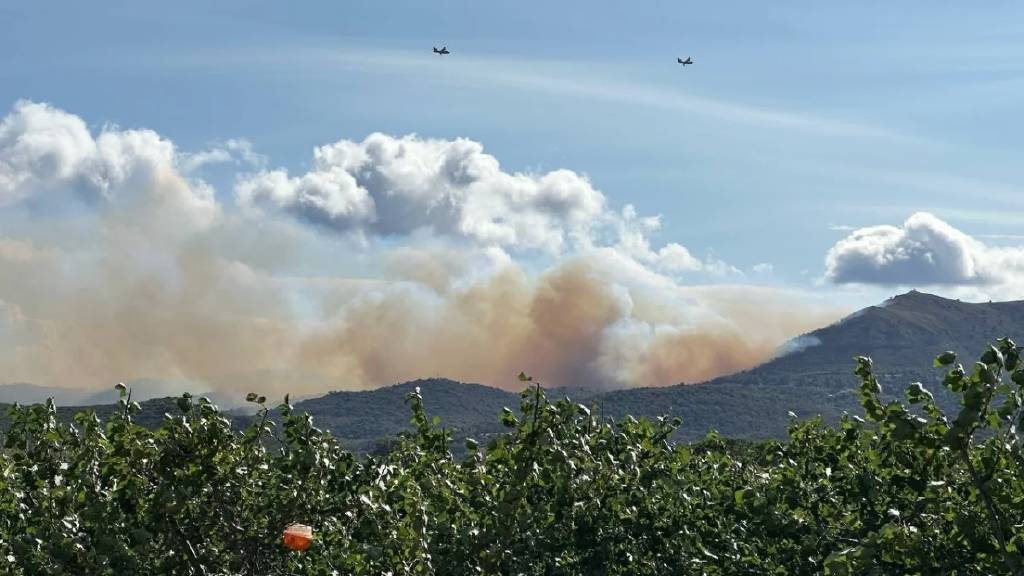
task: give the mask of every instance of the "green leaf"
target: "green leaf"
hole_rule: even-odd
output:
[[[509,408],[505,407],[502,411],[500,418],[500,422],[505,426],[511,428],[516,427],[519,423],[513,412]]]
[[[983,383],[990,385],[997,383],[997,378],[996,374],[991,367],[987,366],[988,365],[979,364],[979,367],[976,372]]]
[[[957,357],[954,351],[946,351],[936,356],[933,362],[933,366],[938,367],[949,366],[955,362]]]
[[[923,386],[920,382],[913,382],[908,388],[906,394],[908,399],[912,404],[916,404],[924,402],[931,402],[933,399],[933,395],[927,390]]]
[[[745,499],[747,491],[746,489],[739,489],[734,492],[734,500],[737,506],[741,506]]]
[[[1001,367],[1004,365],[1004,359],[1003,355],[999,350],[992,346],[989,346],[989,349],[984,352],[981,357],[981,361],[985,364],[991,366],[995,365]]]
[[[1013,372],[1011,376],[1012,381],[1019,386],[1024,386],[1024,370],[1018,370]]]

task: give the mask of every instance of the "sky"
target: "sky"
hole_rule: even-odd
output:
[[[217,388],[369,388],[421,376],[447,376],[502,386],[522,368],[557,384],[623,387],[698,381],[755,365],[788,339],[911,288],[972,300],[1024,298],[1024,164],[1019,163],[1024,47],[1019,3],[894,3],[460,2],[63,2],[42,1],[0,3],[0,303],[9,321],[0,323],[0,380],[98,388],[130,378],[176,379]]]

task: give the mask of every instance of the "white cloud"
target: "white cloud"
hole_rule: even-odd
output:
[[[586,236],[604,214],[606,198],[591,186],[586,178],[568,170],[558,170],[539,175],[503,172],[494,156],[484,153],[481,144],[467,139],[445,140],[425,139],[412,135],[399,138],[377,133],[360,142],[344,140],[315,149],[313,170],[295,177],[284,170],[263,171],[240,180],[236,187],[236,197],[243,207],[277,210],[337,232],[389,236],[406,236],[424,229],[440,235],[467,239],[475,243],[524,249],[537,248],[557,252],[565,249],[574,237]]]
[[[849,232],[853,231],[857,229],[857,227],[851,225],[839,224],[830,224],[828,228],[831,231]]]
[[[600,230],[591,237],[583,237],[581,244],[585,251],[592,251],[600,246],[598,240],[602,238],[609,241],[607,246],[602,247],[614,251],[657,273],[675,276],[685,273],[699,273],[707,277],[718,278],[730,276],[743,276],[742,271],[718,258],[710,251],[703,260],[695,256],[684,246],[675,242],[670,242],[656,249],[652,248],[649,236],[660,228],[661,224],[660,216],[640,217],[632,204],[626,204],[618,215],[607,211],[600,220],[608,230]]]
[[[81,118],[45,104],[22,100],[16,103],[11,111],[0,123],[0,208],[26,200],[42,202],[64,202],[74,197],[109,208],[118,205],[144,205],[160,211],[169,226],[204,227],[219,215],[219,210],[212,189],[200,181],[189,181],[175,169],[178,156],[172,143],[150,130],[123,130],[108,126],[94,136]]]
[[[301,220],[341,231],[359,231],[369,222],[375,219],[375,206],[373,200],[357,183],[352,175],[342,170],[326,170],[308,173],[300,178],[291,178],[284,169],[258,173],[238,183],[236,190],[237,201],[245,208],[269,208],[289,213]]]
[[[266,163],[266,158],[256,152],[252,143],[244,139],[231,139],[221,142],[216,142],[208,149],[194,153],[180,153],[179,163],[180,169],[185,173],[191,173],[201,169],[205,166],[219,164],[227,164],[244,165],[255,168],[260,168]]]
[[[13,111],[0,122],[0,206],[12,204],[26,197],[36,188],[46,186],[56,181],[68,181],[76,176],[80,168],[97,155],[97,146],[83,121],[77,117],[42,104],[20,101],[14,105]]]
[[[295,176],[283,169],[266,170],[240,178],[234,187],[238,204],[247,212],[286,214],[296,220],[355,238],[397,237],[407,239],[424,232],[440,237],[465,241],[472,245],[517,251],[538,250],[554,255],[590,252],[596,248],[612,248],[656,272],[671,275],[697,273],[709,278],[742,277],[743,272],[709,252],[702,260],[676,241],[654,248],[649,237],[662,225],[658,216],[642,216],[629,203],[619,211],[612,210],[604,193],[594,188],[585,176],[563,169],[538,174],[505,172],[496,158],[484,152],[482,144],[468,139],[441,140],[421,138],[415,135],[397,137],[376,133],[359,142],[344,140],[314,149],[313,169]]]
[[[929,213],[920,212],[912,215],[900,226],[882,225],[857,229],[832,247],[826,257],[826,279],[839,284],[852,283],[888,285],[1008,286],[1024,289],[1024,247],[990,247]]]

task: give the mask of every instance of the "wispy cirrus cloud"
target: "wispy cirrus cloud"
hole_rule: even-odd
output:
[[[237,166],[246,166],[252,168],[262,168],[267,159],[263,155],[256,153],[252,143],[245,139],[236,138],[214,143],[204,150],[193,153],[181,153],[179,163],[183,172],[190,173],[199,170],[205,166],[221,164],[233,164]]]
[[[922,143],[925,139],[861,120],[836,117],[825,114],[776,108],[695,94],[691,91],[639,80],[620,80],[630,71],[626,65],[607,62],[528,59],[491,55],[481,56],[455,51],[451,57],[432,58],[430,52],[384,48],[368,48],[348,46],[296,44],[275,47],[272,53],[258,47],[189,55],[178,52],[164,65],[201,67],[244,66],[283,68],[291,73],[306,70],[320,75],[332,71],[360,72],[377,75],[422,76],[425,80],[459,86],[469,85],[503,87],[570,98],[619,103],[638,107],[686,113],[751,127],[800,131],[818,134]],[[665,65],[671,67],[674,63],[669,58]]]
[[[378,73],[392,71],[407,74],[429,74],[432,79],[443,78],[452,82],[475,82],[565,96],[616,102],[637,106],[696,114],[729,122],[758,127],[797,130],[825,134],[907,141],[918,141],[916,137],[871,124],[811,113],[772,108],[698,95],[684,90],[642,82],[612,80],[623,70],[591,62],[556,62],[461,55],[443,62],[423,58],[424,54],[409,51],[333,49],[322,48],[308,51],[315,61],[350,68],[358,68]],[[590,72],[585,74],[579,72],[581,65]]]

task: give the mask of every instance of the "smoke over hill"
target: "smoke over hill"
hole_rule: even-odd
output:
[[[566,170],[537,174],[507,172],[475,142],[372,135],[361,142],[344,140],[315,149],[314,165],[305,175],[265,169],[248,144],[231,141],[197,153],[184,152],[154,131],[108,127],[93,133],[79,117],[43,104],[20,101],[0,124],[0,371],[7,381],[106,389],[116,381],[140,378],[176,381],[228,394],[260,389],[268,393],[308,394],[329,389],[360,389],[437,374],[499,386],[512,385],[511,376],[525,368],[551,384],[609,388],[699,381],[757,365],[789,338],[840,317],[842,311],[788,291],[744,285],[741,271],[711,257],[699,259],[678,243],[652,248],[649,238],[659,219],[639,216],[631,205],[612,211],[608,199],[583,176]],[[218,190],[199,176],[216,161],[236,171],[234,191]]]

